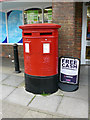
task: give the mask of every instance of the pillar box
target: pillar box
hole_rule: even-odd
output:
[[[57,91],[58,89],[58,28],[62,27],[61,26],[56,24],[47,23],[39,24],[29,24],[21,26],[18,27],[23,30],[22,33],[23,40],[24,58],[25,76],[25,89],[30,92],[37,94],[46,93],[52,93]]]

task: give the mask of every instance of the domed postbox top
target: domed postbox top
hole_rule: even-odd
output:
[[[61,27],[61,25],[50,23],[37,23],[39,24],[35,23],[37,24],[28,24],[20,26],[18,27],[21,29],[25,29],[38,28],[56,28],[56,29]]]

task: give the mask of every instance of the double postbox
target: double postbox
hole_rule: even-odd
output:
[[[31,24],[20,26],[18,27],[23,30],[22,33],[23,41],[24,59],[25,77],[25,89],[30,92],[39,94],[44,93],[52,93],[56,91],[57,91],[58,87],[58,28],[62,27],[61,26],[56,24],[44,23],[42,24]]]

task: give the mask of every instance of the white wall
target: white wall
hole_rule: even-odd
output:
[[[35,8],[33,7],[37,8],[35,7],[40,8],[42,8],[40,9],[45,8],[49,6],[52,6],[52,2],[47,2],[49,3],[45,2],[34,2],[36,1],[32,2],[28,2],[24,1],[25,2],[21,2],[17,1],[19,2],[3,2],[2,5],[2,9],[0,6],[0,10],[4,11],[4,12],[12,10],[22,10],[30,8]]]

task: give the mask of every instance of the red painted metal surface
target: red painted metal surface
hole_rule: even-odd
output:
[[[19,26],[19,28],[23,29],[22,36],[23,34],[23,41],[24,55],[24,59],[25,73],[30,75],[39,76],[50,76],[58,74],[58,28],[62,27],[61,26],[56,24],[43,23],[45,24],[34,24]]]
[[[47,23],[41,23],[37,24],[29,24],[20,26],[18,27],[24,30],[25,29],[38,28],[55,28],[53,29],[58,28],[62,27],[61,26],[57,24]]]

